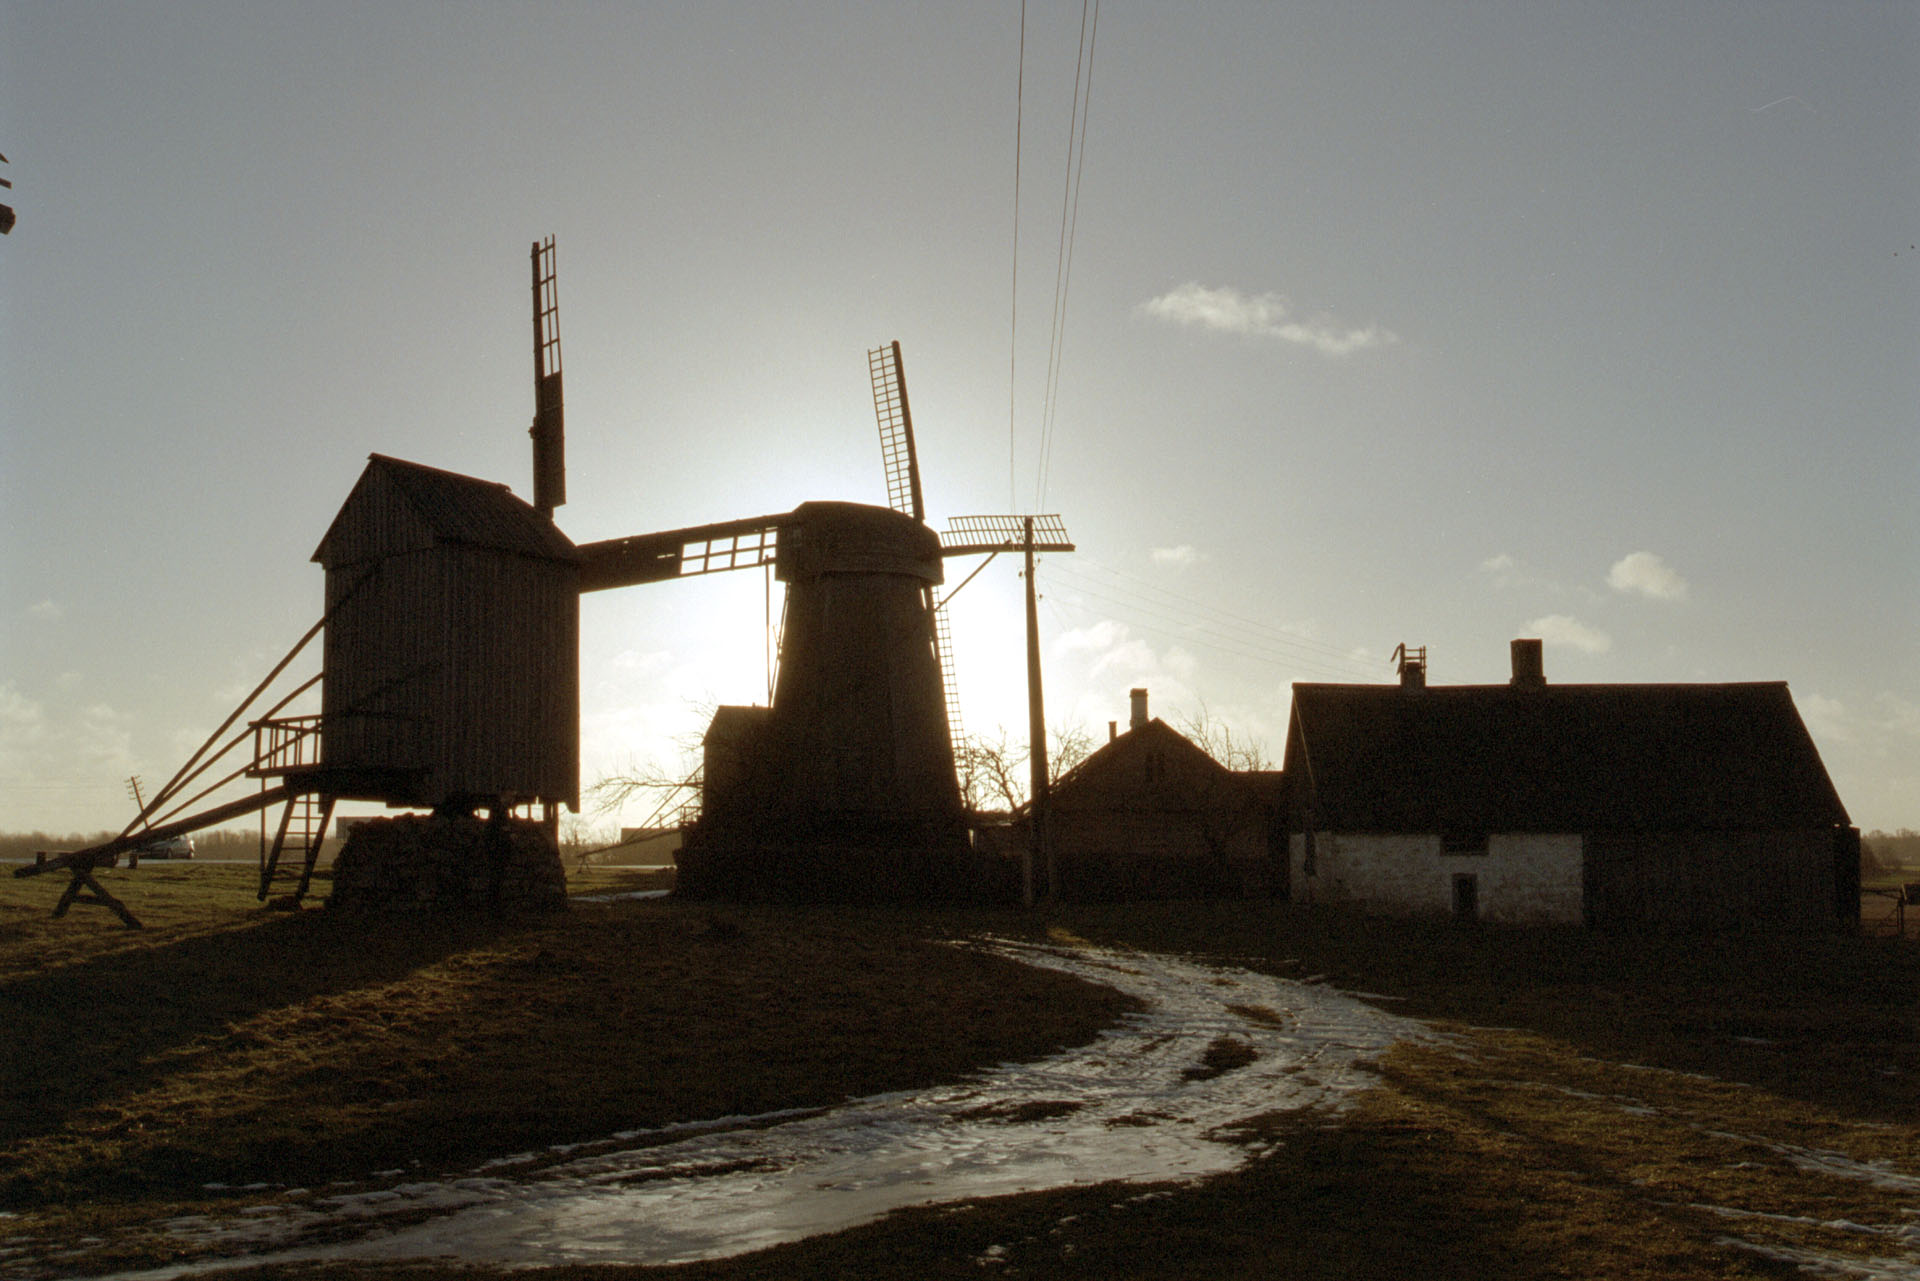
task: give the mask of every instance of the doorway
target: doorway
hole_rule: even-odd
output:
[[[1473,921],[1478,919],[1477,874],[1457,873],[1452,876],[1452,903],[1453,915],[1456,920]]]

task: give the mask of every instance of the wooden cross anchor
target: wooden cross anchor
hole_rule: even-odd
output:
[[[112,910],[128,928],[139,929],[144,927],[126,905],[109,893],[93,876],[95,868],[102,860],[111,863],[114,855],[97,849],[79,851],[48,858],[43,851],[34,864],[14,870],[15,877],[25,877],[62,869],[71,872],[71,879],[51,915],[56,919],[61,918],[75,902],[104,906]]]

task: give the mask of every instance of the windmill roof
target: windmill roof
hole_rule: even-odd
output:
[[[1493,686],[1295,685],[1284,770],[1316,829],[1393,831],[1531,831],[1800,829],[1848,824],[1847,815],[1784,682],[1718,684]]]
[[[546,516],[501,484],[377,454],[369,455],[369,463],[311,559],[329,567],[425,547],[440,542],[459,543],[552,560],[574,561],[579,556],[571,540]]]

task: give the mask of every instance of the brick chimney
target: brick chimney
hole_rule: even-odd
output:
[[[1129,731],[1143,728],[1149,723],[1148,708],[1148,690],[1144,688],[1135,688],[1130,691],[1131,713]]]
[[[1515,688],[1542,688],[1545,684],[1542,640],[1535,638],[1521,638],[1510,641],[1511,669],[1511,685]]]

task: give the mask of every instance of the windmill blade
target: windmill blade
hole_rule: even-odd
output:
[[[1025,516],[1008,514],[950,517],[947,530],[941,534],[942,556],[978,554],[1025,548],[1027,522],[1031,519],[1035,552],[1069,553],[1076,550],[1069,538],[1062,518],[1056,514]]]
[[[957,678],[948,611],[945,602],[933,605],[932,611],[936,657],[941,673],[948,724],[949,743],[957,753],[963,734]]]
[[[535,413],[529,433],[533,440],[533,506],[548,516],[566,502],[564,456],[564,405],[558,320],[556,255],[554,238],[532,244],[533,348],[535,371]]]
[[[578,545],[581,561],[579,588],[582,593],[701,574],[762,566],[774,562],[780,526],[792,522],[791,514],[732,521]]]
[[[889,506],[924,523],[926,519],[899,342],[895,342],[869,351],[870,374],[885,469]]]

